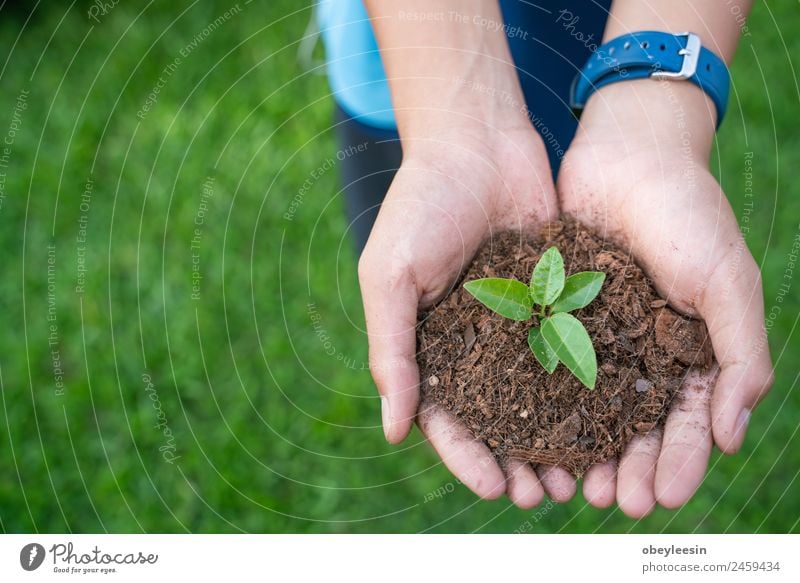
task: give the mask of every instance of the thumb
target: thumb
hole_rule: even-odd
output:
[[[412,268],[409,263],[401,260],[392,261],[380,253],[375,253],[368,243],[359,263],[359,277],[368,333],[370,371],[381,396],[383,428],[387,441],[394,444],[401,442],[408,435],[415,417],[419,401],[419,373],[416,361],[416,321],[419,298]]]
[[[737,452],[744,439],[751,411],[772,385],[773,373],[764,324],[763,296],[760,272],[757,265],[747,250],[744,242],[740,239],[714,271],[702,296],[699,310],[707,325],[716,357],[720,365],[720,373],[711,400],[711,412],[714,440],[721,451],[728,454]]]

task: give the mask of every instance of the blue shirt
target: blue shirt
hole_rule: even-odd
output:
[[[322,0],[318,5],[318,23],[326,50],[327,70],[330,85],[337,103],[347,114],[370,126],[382,129],[395,129],[396,125],[389,88],[376,41],[366,10],[361,0]]]

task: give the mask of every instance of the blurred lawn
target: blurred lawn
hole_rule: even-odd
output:
[[[402,532],[511,532],[530,520],[537,532],[797,532],[800,507],[797,369],[798,282],[783,279],[792,243],[800,228],[800,187],[792,175],[800,166],[797,77],[789,56],[800,56],[800,26],[796,3],[758,2],[734,66],[735,85],[728,120],[719,137],[715,164],[738,216],[750,211],[745,196],[746,152],[753,152],[749,246],[763,268],[768,311],[780,308],[769,335],[777,370],[776,388],[754,418],[743,453],[730,459],[714,455],[711,470],[693,502],[677,512],[660,510],[638,524],[611,510],[588,509],[579,495],[572,503],[523,513],[505,501],[479,502],[452,478],[417,433],[401,448],[386,446],[379,426],[379,406],[365,365],[366,349],[354,257],[347,238],[335,168],[317,171],[336,150],[329,127],[333,108],[324,78],[297,65],[296,49],[311,13],[297,1],[257,1],[240,5],[207,36],[201,31],[235,5],[223,2],[120,3],[96,22],[87,19],[88,2],[50,6],[23,26],[24,18],[0,17],[0,51],[4,62],[0,92],[0,136],[15,128],[4,178],[0,225],[2,328],[0,343],[3,413],[0,417],[0,524],[3,531]],[[288,221],[293,197],[308,179],[307,192]],[[56,389],[54,359],[63,371],[64,391]],[[148,112],[141,112],[155,86],[163,85]],[[76,290],[82,259],[86,266],[84,291]],[[22,91],[29,91],[24,112],[14,107]],[[426,495],[440,487],[447,495],[426,502]],[[787,281],[792,287],[779,303],[779,285]],[[193,268],[202,276],[193,300]]]

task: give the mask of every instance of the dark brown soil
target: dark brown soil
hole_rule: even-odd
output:
[[[418,352],[423,392],[430,399],[454,413],[476,436],[487,444],[501,463],[510,458],[559,466],[580,477],[590,465],[617,457],[631,438],[661,425],[689,367],[708,368],[713,358],[704,323],[678,315],[661,299],[646,276],[625,252],[569,219],[546,227],[540,237],[510,233],[500,234],[484,245],[455,290],[431,311],[422,315],[418,329]],[[538,363],[526,344],[528,329],[538,321],[516,322],[492,313],[462,288],[461,282],[486,277],[515,278],[526,283],[542,252],[555,244],[564,256],[567,275],[581,271],[597,270],[607,274],[601,293],[590,305],[574,313],[586,326],[597,352],[598,376],[595,390],[586,389],[561,363],[551,376]]]

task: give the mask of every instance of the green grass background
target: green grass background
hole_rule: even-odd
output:
[[[454,480],[416,431],[403,447],[388,447],[379,428],[379,405],[368,373],[355,259],[347,238],[336,168],[315,172],[337,149],[330,131],[332,104],[324,77],[297,64],[298,43],[310,16],[307,4],[284,0],[239,2],[240,12],[216,28],[170,74],[144,120],[136,116],[168,64],[210,23],[234,5],[231,1],[120,3],[96,23],[86,18],[90,2],[58,3],[40,8],[26,24],[24,15],[0,17],[0,139],[6,136],[20,91],[30,91],[5,169],[0,224],[0,372],[3,378],[0,423],[0,526],[3,531],[240,532],[512,532],[528,522],[535,532],[797,532],[800,509],[797,365],[798,281],[784,278],[793,241],[800,228],[800,186],[793,176],[800,164],[797,78],[791,59],[800,56],[800,23],[795,2],[758,2],[737,56],[729,117],[717,140],[714,163],[738,216],[745,214],[745,152],[753,152],[749,246],[763,268],[767,310],[781,308],[769,332],[777,370],[775,389],[754,417],[742,454],[732,458],[713,455],[710,472],[692,502],[676,512],[661,510],[636,523],[615,510],[589,509],[580,495],[569,504],[522,512],[503,500],[482,503]],[[200,234],[201,296],[192,300],[192,237],[205,179],[214,175],[214,186]],[[87,217],[86,291],[76,294],[79,219]],[[170,465],[159,452],[167,440],[159,429],[152,396],[156,394],[180,459]],[[52,288],[57,321],[48,321],[48,248],[55,245]],[[67,388],[56,394],[51,350],[58,349]],[[311,183],[291,222],[283,217],[304,181]],[[94,185],[89,210],[79,206],[87,179]],[[149,374],[156,392],[147,393],[142,375]],[[56,324],[57,345],[48,344],[51,324]],[[778,300],[780,283],[790,283],[789,292]],[[426,501],[440,487],[446,495]]]

